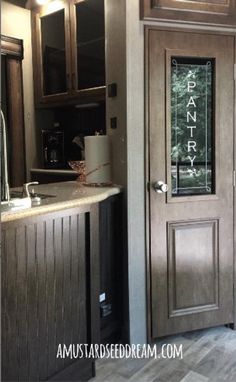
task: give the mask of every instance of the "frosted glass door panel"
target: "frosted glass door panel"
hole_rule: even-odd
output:
[[[214,59],[177,57],[171,57],[171,168],[172,196],[178,196],[202,194],[210,194],[214,193]]]

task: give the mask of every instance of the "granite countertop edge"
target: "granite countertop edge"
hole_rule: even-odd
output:
[[[14,211],[10,210],[1,212],[1,223],[9,222],[14,221],[20,219],[26,218],[58,211],[66,209],[74,208],[87,205],[101,202],[112,196],[121,193],[122,187],[116,185],[109,187],[100,188],[94,187],[86,187],[80,185],[80,190],[82,190],[83,194],[81,197],[75,197],[69,200],[61,200],[57,200],[57,197],[50,199],[38,206],[23,209],[18,209]],[[50,194],[50,188],[51,188],[53,194],[53,185],[55,189],[56,184],[55,183],[50,187],[50,185],[41,185],[36,187],[38,192],[43,192]],[[74,182],[64,182],[68,188],[68,183],[76,183]],[[43,187],[47,186],[47,192],[44,191]],[[67,195],[65,192],[65,199]],[[63,183],[57,183],[60,185]],[[85,195],[87,191],[88,195]]]

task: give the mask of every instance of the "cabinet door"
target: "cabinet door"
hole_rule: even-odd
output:
[[[70,12],[71,20],[72,44],[72,87],[74,93],[79,93],[81,97],[91,98],[104,98],[105,94],[105,33],[104,10],[104,0],[72,0]]]
[[[33,12],[33,16],[32,20],[33,24],[32,33],[33,31],[34,76],[36,103],[43,102],[55,102],[68,96],[71,86],[71,74],[70,45],[69,14],[69,5],[65,2],[61,1],[56,3],[50,3],[46,6],[40,8],[40,11]]]
[[[157,19],[168,20],[176,22],[185,22],[217,25],[232,26],[236,26],[236,4],[235,0],[194,0],[196,1],[188,0],[141,0],[141,18],[149,20],[152,19]]]

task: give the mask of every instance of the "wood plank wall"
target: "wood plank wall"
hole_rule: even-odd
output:
[[[86,242],[86,222],[89,218],[88,210],[83,212],[71,214],[48,214],[35,220],[31,218],[17,224],[3,224],[2,239],[2,350],[2,377],[4,381],[33,381],[46,380],[63,370],[74,361],[70,359],[62,360],[56,358],[58,344],[85,343],[89,342],[89,323],[87,316],[89,299],[87,287],[88,263],[88,246]]]

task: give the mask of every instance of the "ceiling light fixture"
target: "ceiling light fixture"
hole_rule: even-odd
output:
[[[49,1],[47,0],[36,0],[37,4],[40,5],[44,5]]]
[[[61,0],[52,0],[54,1],[50,1],[47,6],[48,11],[53,12],[59,11],[60,10],[64,8],[64,2]]]

